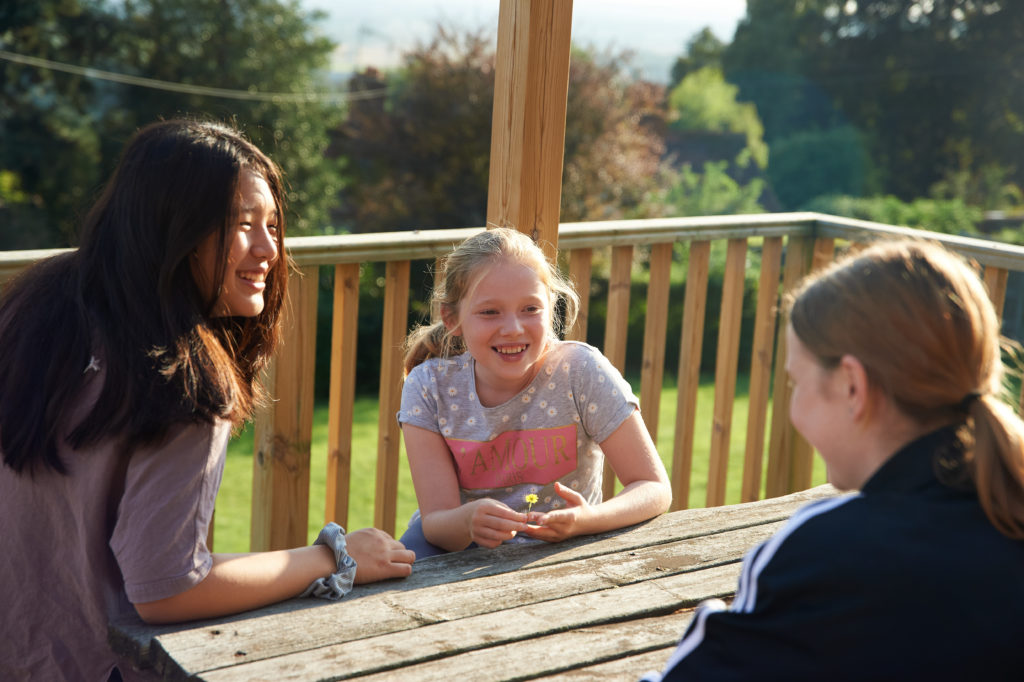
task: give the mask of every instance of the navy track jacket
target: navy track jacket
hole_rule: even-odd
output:
[[[736,597],[728,610],[718,599],[701,604],[662,674],[648,673],[644,681],[805,680],[937,681],[950,680],[1024,680],[1024,543],[1002,535],[988,522],[964,473],[963,458],[953,428],[943,428],[902,448],[871,477],[860,493],[814,502],[798,510],[777,534],[751,551],[745,558]]]

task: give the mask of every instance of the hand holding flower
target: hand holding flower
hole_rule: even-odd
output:
[[[582,533],[584,522],[591,514],[593,508],[582,495],[568,487],[556,482],[555,491],[568,505],[563,509],[554,510],[540,515],[532,520],[532,524],[523,533],[531,537],[551,542],[557,542]]]

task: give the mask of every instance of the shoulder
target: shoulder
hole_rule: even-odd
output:
[[[566,371],[592,371],[598,369],[616,371],[609,361],[598,348],[585,343],[574,341],[560,341],[553,342],[553,347],[549,353],[548,362]]]
[[[460,355],[449,357],[433,357],[424,361],[409,371],[406,380],[414,379],[423,382],[430,382],[433,376],[435,382],[440,377],[455,377],[468,371],[471,367],[471,359],[468,352]]]

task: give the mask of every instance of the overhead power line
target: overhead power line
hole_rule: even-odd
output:
[[[241,100],[284,102],[349,102],[383,97],[387,91],[386,87],[354,92],[322,93],[272,93],[220,88],[180,83],[123,74],[49,60],[0,50],[0,59],[31,66],[69,73],[95,79],[110,81],[130,85],[180,93]]]

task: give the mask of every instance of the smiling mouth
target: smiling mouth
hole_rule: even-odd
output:
[[[519,345],[499,346],[491,347],[498,353],[504,355],[516,355],[523,352],[527,349],[528,345],[524,344],[517,344]]]
[[[266,277],[266,273],[257,271],[255,272],[238,272],[236,276],[246,281],[257,284],[261,284],[265,283]]]

